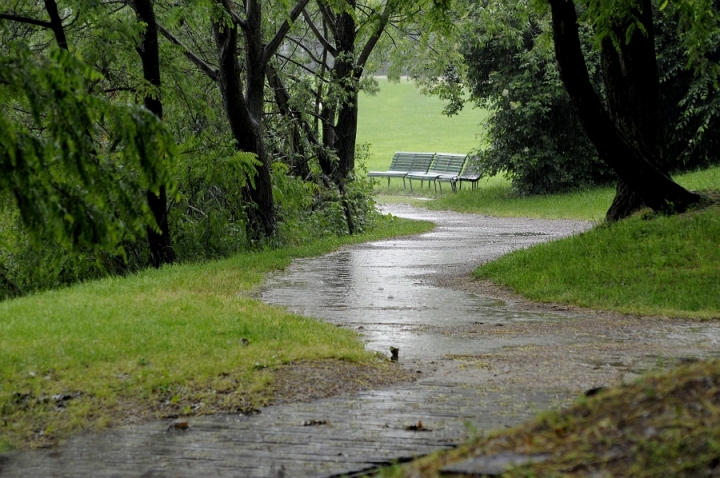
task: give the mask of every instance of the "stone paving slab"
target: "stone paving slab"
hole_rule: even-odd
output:
[[[312,402],[268,407],[257,415],[219,415],[190,418],[187,431],[168,429],[169,421],[123,427],[103,433],[72,438],[57,449],[0,454],[0,477],[70,477],[89,476],[101,478],[150,477],[328,477],[368,470],[393,461],[423,455],[438,449],[451,447],[468,436],[469,426],[481,432],[522,422],[534,414],[538,405],[551,406],[557,398],[553,394],[491,391],[481,386],[468,387],[428,382],[407,385],[386,390],[365,392],[349,397],[339,397]],[[405,429],[419,423],[427,431],[412,431]],[[312,420],[327,423],[308,427],[302,424]]]

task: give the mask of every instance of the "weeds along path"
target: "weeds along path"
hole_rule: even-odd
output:
[[[455,444],[469,435],[523,422],[540,410],[563,405],[587,389],[633,379],[645,371],[669,366],[681,360],[712,355],[720,338],[720,326],[711,323],[631,317],[526,303],[488,285],[468,280],[468,274],[480,263],[515,249],[577,233],[592,226],[585,222],[498,218],[414,209],[407,206],[393,206],[387,211],[400,216],[434,221],[439,226],[431,233],[351,247],[319,258],[300,260],[268,281],[260,293],[264,301],[360,331],[370,348],[389,356],[389,347],[399,348],[399,361],[416,375],[416,381],[391,388],[309,402],[267,407],[254,416],[222,415],[191,418],[185,431],[161,422],[119,428],[103,434],[73,438],[56,449],[0,455],[0,476],[94,476],[99,477],[164,476],[293,477],[354,475],[392,461],[412,457]]]

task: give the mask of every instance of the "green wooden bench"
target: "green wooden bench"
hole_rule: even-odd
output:
[[[440,183],[440,191],[442,194],[442,182],[450,182],[453,193],[455,190],[455,183],[463,168],[466,161],[467,155],[444,153],[436,153],[434,160],[429,169],[425,172],[411,172],[406,175],[410,182],[410,188],[412,192],[412,179],[421,180],[421,188],[426,180],[430,183],[432,181],[437,193],[437,184]]]
[[[458,176],[457,181],[459,184],[460,189],[462,189],[462,182],[471,182],[471,189],[476,189],[479,181],[483,176],[483,172],[479,165],[474,158],[470,157],[467,161],[464,169],[461,175]]]
[[[405,178],[409,172],[426,172],[428,169],[436,153],[422,152],[395,152],[388,171],[369,171],[367,177],[387,177],[389,187],[391,178],[403,178],[403,188],[406,188]]]

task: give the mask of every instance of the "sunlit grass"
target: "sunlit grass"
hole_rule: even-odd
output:
[[[374,232],[350,238],[320,240],[303,246],[240,255],[226,260],[149,270],[127,277],[113,277],[54,291],[50,291],[0,303],[0,450],[30,444],[45,444],[74,432],[171,413],[187,414],[246,410],[269,401],[267,368],[298,360],[328,358],[366,362],[372,358],[354,332],[296,315],[253,299],[250,294],[268,272],[286,267],[293,258],[322,254],[344,244],[425,231],[431,224],[385,218]]]

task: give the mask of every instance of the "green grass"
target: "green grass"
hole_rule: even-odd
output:
[[[707,319],[720,317],[720,248],[717,243],[720,236],[720,206],[713,206],[700,211],[670,217],[641,215],[610,225],[603,225],[581,235],[511,253],[478,269],[474,275],[509,287],[530,299],[546,302],[556,302],[633,314]]]
[[[412,81],[403,80],[398,84],[379,77],[380,92],[376,95],[360,94],[359,107],[358,143],[369,143],[371,155],[365,165],[368,170],[387,170],[395,151],[422,151],[433,152],[466,153],[480,145],[483,132],[482,122],[487,118],[487,112],[467,105],[460,114],[449,118],[441,114],[444,102],[437,97],[423,95]],[[393,184],[400,180],[394,179]]]
[[[445,194],[432,201],[415,202],[430,209],[439,210],[453,210],[463,212],[511,217],[528,217],[550,219],[558,219],[603,220],[606,212],[612,202],[615,192],[614,188],[602,187],[562,194],[556,194],[540,196],[520,197],[513,195],[510,183],[503,179],[494,177],[480,182],[479,188],[473,191],[464,190],[456,194]],[[720,189],[720,167],[714,167],[706,170],[677,175],[674,179],[680,184],[689,189],[703,191]],[[405,202],[411,201],[400,195],[396,188],[396,197],[381,196],[380,200],[384,202],[400,201]]]
[[[478,189],[471,191],[464,190],[456,194],[446,194],[434,201],[428,201],[426,207],[436,210],[444,210],[448,209],[462,212],[510,217],[528,217],[550,219],[569,219],[592,220],[598,221],[602,219],[614,196],[614,188],[597,188],[569,193],[527,197],[518,197],[513,195],[509,183],[498,182],[494,185],[488,181],[480,183]]]
[[[429,230],[430,224],[385,217],[375,232],[349,238],[320,240],[303,246],[240,255],[227,260],[149,270],[127,277],[114,277],[0,303],[0,450],[16,447],[45,445],[75,432],[172,413],[189,414],[244,410],[264,404],[268,399],[269,369],[289,362],[308,359],[333,358],[354,361],[370,361],[370,356],[354,332],[293,314],[251,298],[251,291],[259,285],[268,272],[286,267],[293,258],[322,254],[345,244]]]

